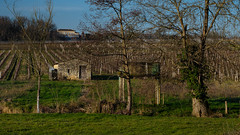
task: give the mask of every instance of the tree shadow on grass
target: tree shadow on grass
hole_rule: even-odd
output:
[[[92,75],[91,79],[94,80],[117,80],[120,78],[116,75]]]

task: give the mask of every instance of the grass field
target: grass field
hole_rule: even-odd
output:
[[[191,117],[191,100],[190,96],[186,95],[182,98],[176,95],[165,93],[165,105],[156,105],[152,104],[154,94],[148,93],[152,91],[144,91],[146,88],[136,84],[142,84],[137,80],[133,80],[134,89],[133,104],[133,116],[99,114],[69,113],[79,108],[83,104],[81,99],[84,90],[89,89],[86,97],[88,101],[94,101],[97,103],[101,100],[106,99],[109,101],[114,101],[118,96],[118,80],[94,80],[90,82],[76,81],[48,81],[47,77],[44,77],[41,86],[41,92],[40,103],[41,107],[48,107],[56,110],[56,103],[60,104],[64,108],[70,109],[64,113],[56,113],[56,111],[47,110],[44,114],[36,114],[32,113],[36,107],[36,82],[18,81],[0,81],[0,111],[3,104],[10,110],[16,108],[16,112],[12,111],[11,113],[21,113],[19,114],[0,114],[0,134],[84,134],[166,134],[164,135],[178,134],[182,135],[189,134],[197,134],[201,135],[206,134],[214,135],[221,134],[226,134],[233,135],[240,132],[240,118],[239,97],[215,97],[209,99],[210,107],[213,112],[222,113],[224,117],[216,118],[197,118]],[[228,101],[228,115],[224,114],[224,101]]]
[[[85,89],[88,89],[88,93],[86,97],[88,101],[94,102],[93,106],[97,106],[95,104],[102,100],[107,99],[107,101],[113,101],[118,98],[118,80],[101,80],[93,81],[89,84],[81,81],[50,81],[49,82],[47,78],[43,78],[41,85],[40,101],[40,105],[49,109],[44,111],[48,113],[56,112],[57,105],[64,108],[68,107],[68,111],[64,112],[75,112],[74,109],[83,106],[84,102],[79,100],[83,93],[81,92]],[[152,93],[152,97],[146,97],[146,95],[149,96],[149,91],[141,92],[141,90],[146,88],[141,88],[141,86],[134,86],[137,88],[134,92],[133,101],[133,113],[136,114],[145,115],[152,116],[150,115],[171,116],[191,116],[191,97],[186,95],[184,98],[179,98],[178,96],[165,93],[165,104],[163,105],[157,106],[153,103],[154,99],[154,95]],[[16,110],[15,113],[30,113],[35,112],[36,104],[36,88],[37,90],[36,82],[16,81],[0,81],[0,101],[6,103],[3,105]],[[235,118],[239,117],[240,111],[240,102],[240,97],[233,97],[235,98],[227,97],[216,97],[209,99],[210,107],[213,112],[224,113],[225,109],[224,101],[228,101],[228,115],[224,115],[229,118],[233,117]],[[0,109],[1,111],[1,104]]]
[[[0,82],[0,101],[11,100],[7,102],[6,103],[8,107],[18,109],[20,113],[22,112],[29,113],[34,112],[34,111],[36,104],[36,95],[37,93],[36,88],[37,90],[36,82],[18,81],[4,81]],[[59,104],[65,104],[67,103],[76,101],[81,95],[82,89],[83,87],[82,82],[66,81],[57,82],[49,81],[42,81],[41,86],[41,93],[40,102],[41,106],[45,106],[52,107],[56,106],[57,102]]]
[[[204,118],[182,117],[178,117],[140,116],[109,115],[103,114],[86,114],[79,113],[75,114],[0,114],[0,134],[145,134],[161,134],[165,135],[176,134],[184,135],[186,134],[209,135],[228,134],[234,134],[240,130],[240,119],[232,118]]]

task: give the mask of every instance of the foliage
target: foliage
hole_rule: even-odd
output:
[[[192,95],[195,98],[204,100],[208,98],[207,95],[207,91],[206,93],[207,88],[206,84],[201,82],[199,78],[200,75],[204,76],[202,81],[208,80],[210,76],[209,75],[208,73],[209,69],[205,62],[204,63],[200,62],[200,58],[199,51],[200,53],[198,46],[194,45],[190,45],[188,46],[182,50],[182,54],[181,56],[179,65],[183,68],[180,70],[182,75],[182,80],[185,81],[186,81],[188,89],[193,90]],[[205,74],[202,74],[203,73]]]

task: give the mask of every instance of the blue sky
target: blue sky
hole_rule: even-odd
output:
[[[62,28],[69,29],[73,29],[77,30],[77,27],[80,21],[84,19],[84,14],[90,13],[89,9],[89,5],[84,1],[86,0],[52,0],[53,4],[53,13],[54,15],[53,20],[55,24],[56,24],[58,29]],[[22,15],[24,16],[31,17],[33,14],[33,9],[40,9],[43,13],[47,6],[46,1],[48,0],[17,0],[16,6],[16,10]],[[9,16],[10,18],[14,18],[13,17],[10,12],[6,7],[6,5],[4,2],[4,0],[0,0],[0,16]],[[8,1],[10,5],[15,0],[6,0]]]

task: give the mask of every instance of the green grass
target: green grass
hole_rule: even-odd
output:
[[[43,80],[41,84],[40,99],[40,105],[43,106],[53,106],[57,102],[61,104],[68,103],[74,101],[76,101],[81,95],[82,90],[83,86],[83,82],[75,81],[47,81],[43,76]],[[2,81],[4,82],[0,82],[1,87],[0,88],[0,93],[4,93],[7,89],[8,90],[5,95],[6,96],[0,96],[0,100],[8,99],[10,98],[12,102],[8,102],[8,105],[15,108],[20,108],[26,112],[31,112],[34,107],[36,106],[36,102],[37,88],[36,82],[31,82],[33,83],[28,85],[34,85],[28,89],[21,91],[18,92],[18,89],[22,88],[30,82],[20,81]]]
[[[95,80],[87,85],[80,81],[48,81],[48,76],[43,76],[43,80],[41,84],[40,105],[45,107],[56,108],[57,104],[63,105],[67,105],[67,107],[69,103],[78,103],[78,99],[82,96],[82,89],[85,87],[89,88],[90,91],[87,97],[89,101],[100,101],[104,99],[108,101],[114,102],[114,100],[118,98],[118,80]],[[176,116],[180,117],[187,116],[191,116],[192,106],[192,102],[190,96],[187,96],[183,99],[176,96],[169,95],[165,94],[165,104],[157,106],[152,103],[147,105],[145,102],[141,102],[141,100],[145,100],[144,96],[148,93],[139,93],[138,94],[136,90],[133,97],[133,113],[138,114],[150,116],[154,115],[163,116]],[[36,82],[31,82],[30,87],[25,85],[30,83],[26,81],[0,81],[0,100],[11,99],[11,102],[7,102],[7,106],[19,109],[24,111],[22,112],[33,112],[36,107],[36,95],[37,89]],[[223,115],[230,118],[232,117],[234,118],[239,117],[240,112],[239,108],[240,104],[239,105],[240,98],[217,98],[213,99],[209,99],[210,107],[213,112],[218,112],[224,114],[225,108],[224,100],[228,100],[229,115]],[[146,99],[150,100],[154,101],[154,99]],[[127,97],[127,94],[124,95]]]
[[[26,79],[27,73],[28,75],[27,71],[28,65],[27,66],[27,61],[24,57],[24,55],[21,60],[21,64],[18,72],[17,80],[22,80]]]
[[[151,134],[161,134],[165,135],[176,134],[182,135],[188,134],[205,135],[203,134],[212,135],[217,135],[219,134],[235,132],[236,130],[240,131],[240,120],[231,118],[204,118],[182,117],[163,117],[133,116],[113,115],[99,114],[83,114],[78,114],[0,114],[0,134],[144,134],[142,135]]]
[[[54,100],[58,100],[61,102],[68,102],[71,100],[76,100],[81,94],[82,85],[79,81],[78,83],[72,82],[62,82],[64,81],[58,82],[53,82],[45,81],[41,83],[41,91],[40,96],[41,100],[41,104],[45,105],[49,104]],[[29,93],[15,99],[14,101],[20,101],[21,99],[30,101],[31,103],[35,103],[36,99],[33,97],[36,97],[37,87],[35,87],[31,89],[27,92]],[[56,99],[57,98],[59,99]]]
[[[187,96],[183,99],[175,96],[165,94],[165,104],[163,105],[143,104],[139,101],[144,99],[143,93],[138,93],[135,91],[133,107],[134,112],[133,116],[99,114],[81,114],[83,113],[68,114],[0,114],[0,134],[167,134],[192,134],[213,134],[234,133],[236,131],[240,132],[239,103],[240,98],[223,98],[209,99],[210,107],[213,111],[224,113],[224,102],[228,100],[229,114],[222,118],[196,118],[190,117],[192,109],[191,106],[191,98]],[[117,80],[96,80],[86,84],[80,81],[48,81],[47,75],[42,77],[41,89],[40,106],[53,106],[56,101],[63,104],[67,104],[78,99],[82,94],[82,90],[85,86],[90,89],[89,95],[89,99],[95,98],[95,100],[103,99],[112,100],[118,97],[118,87]],[[0,101],[10,97],[12,102],[6,102],[10,107],[22,108],[26,110],[23,112],[32,112],[36,106],[36,95],[37,89],[36,82],[18,81],[0,81]],[[33,87],[27,87],[28,89],[21,91],[20,89],[29,84]],[[135,114],[141,114],[144,116],[137,115]]]
[[[118,80],[96,80],[92,81],[93,85],[91,87],[91,91],[89,95],[89,98],[93,97],[97,100],[102,100],[107,99],[109,101],[113,101],[117,98],[118,94]]]
[[[210,109],[215,112],[225,113],[225,101],[227,101],[228,107],[228,115],[225,116],[230,117],[237,117],[240,113],[240,97],[236,97],[234,98],[221,98],[209,99]]]

